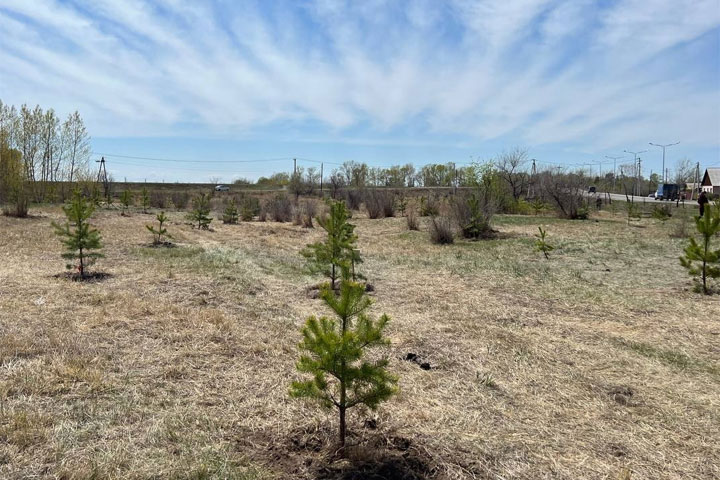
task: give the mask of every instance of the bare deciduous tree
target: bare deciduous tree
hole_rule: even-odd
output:
[[[527,188],[528,174],[525,170],[528,159],[527,150],[515,146],[512,150],[504,152],[498,157],[495,163],[498,174],[505,182],[508,186],[512,195],[515,200],[519,199],[523,191]]]

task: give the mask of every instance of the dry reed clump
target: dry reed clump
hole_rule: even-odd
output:
[[[455,228],[452,219],[446,216],[434,216],[431,217],[429,233],[432,243],[444,245],[454,243],[455,233]]]
[[[407,213],[406,219],[406,223],[408,228],[408,230],[415,231],[419,230],[419,221],[416,213],[414,209],[409,209]]]
[[[160,191],[150,191],[150,206],[154,208],[165,209],[168,205],[168,196],[166,192]]]
[[[299,251],[322,233],[285,223],[245,223],[207,235],[184,224],[182,212],[168,212],[178,246],[173,249],[148,249],[143,216],[121,217],[114,212],[98,211],[94,221],[106,240],[104,267],[113,275],[102,283],[77,283],[53,276],[62,268],[59,242],[47,233],[51,220],[61,219],[60,209],[43,207],[28,220],[0,216],[0,251],[5,254],[0,283],[0,478],[241,478],[245,479],[388,478],[454,479],[467,478],[618,478],[630,471],[632,478],[703,480],[720,476],[718,441],[720,382],[718,370],[718,301],[694,294],[676,257],[685,242],[667,238],[681,211],[675,210],[670,223],[646,222],[644,229],[627,229],[623,215],[600,211],[595,223],[543,218],[557,237],[558,254],[552,263],[539,260],[531,245],[538,225],[535,217],[497,215],[492,222],[501,236],[482,242],[458,241],[440,249],[421,235],[408,234],[403,220],[354,218],[364,261],[362,269],[376,288],[374,313],[388,313],[392,350],[389,369],[400,376],[400,394],[377,411],[352,414],[353,447],[345,460],[336,456],[331,442],[337,426],[325,412],[287,399],[287,387],[293,378],[300,324],[311,314],[323,313],[305,291],[316,279],[305,274]],[[412,352],[423,362],[405,361]]]
[[[293,219],[293,206],[289,197],[284,193],[279,193],[268,199],[266,199],[262,207],[265,211],[266,216],[270,217],[277,222],[291,222]]]
[[[386,217],[395,217],[395,199],[393,193],[386,190],[373,189],[365,192],[364,201],[369,218],[374,219]]]

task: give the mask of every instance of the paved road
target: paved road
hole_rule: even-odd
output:
[[[645,196],[629,196],[627,197],[623,194],[618,194],[610,193],[610,198],[614,201],[626,201],[629,199],[635,203],[661,204],[664,203],[675,203],[675,202],[655,200],[656,199]],[[602,192],[599,192],[595,194],[588,194],[588,196],[592,198],[598,196],[602,198],[606,198],[606,193]],[[685,204],[690,203],[692,204],[696,202],[696,200],[685,200]],[[681,203],[683,203],[681,199]]]

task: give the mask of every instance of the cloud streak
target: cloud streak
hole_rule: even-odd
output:
[[[510,142],[529,144],[568,143],[599,149],[646,141],[649,135],[717,148],[720,141],[720,77],[718,71],[720,9],[716,0],[645,1],[621,0],[600,6],[588,1],[536,0],[369,1],[259,2],[217,2],[121,0],[70,1],[46,0],[0,0],[0,66],[0,97],[6,103],[40,103],[63,112],[79,108],[96,136],[184,135],[247,135],[260,128],[282,136],[283,128],[319,128],[338,136],[409,135],[419,138],[460,135],[476,141],[504,138]]]

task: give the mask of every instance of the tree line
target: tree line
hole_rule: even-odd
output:
[[[63,200],[70,189],[63,189],[59,182],[77,182],[91,179],[89,160],[91,155],[90,138],[82,118],[77,111],[69,114],[63,121],[53,109],[44,110],[38,105],[32,108],[24,104],[18,108],[4,103],[0,99],[0,202],[20,207],[29,200],[37,202],[54,201],[59,195]]]

